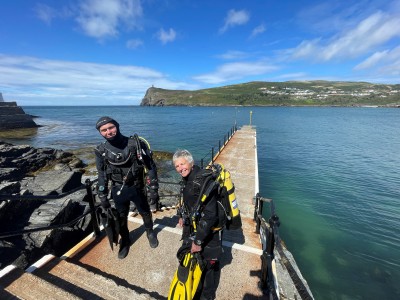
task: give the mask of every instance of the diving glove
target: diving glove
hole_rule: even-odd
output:
[[[111,207],[111,205],[106,195],[98,195],[99,198],[101,203],[101,207],[104,209],[107,209]]]
[[[156,189],[149,189],[147,194],[148,198],[148,202],[150,206],[151,211],[153,212],[157,211],[159,204],[159,199],[158,190]]]

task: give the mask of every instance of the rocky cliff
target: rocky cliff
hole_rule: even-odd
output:
[[[171,90],[152,87],[148,89],[141,103],[142,106],[344,106],[356,107],[363,106],[400,107],[400,84],[376,84],[364,82],[356,82],[324,81],[316,80],[314,81],[303,81],[269,82],[258,81],[212,88],[195,90]]]
[[[164,106],[166,100],[162,93],[158,89],[154,87],[150,87],[146,92],[146,93],[140,105],[143,106]]]
[[[18,106],[16,102],[5,102],[0,92],[0,130],[13,129],[34,128],[39,127],[34,121],[32,116],[25,113],[25,111],[19,106]]]

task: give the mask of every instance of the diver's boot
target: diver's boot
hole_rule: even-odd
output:
[[[144,226],[146,230],[146,234],[151,248],[155,248],[157,247],[159,243],[155,233],[154,234],[153,226],[153,222],[151,213],[143,213],[142,216],[144,224]]]
[[[126,238],[121,238],[120,245],[119,249],[118,256],[119,259],[123,259],[128,255],[130,246],[130,239],[125,237]]]
[[[153,229],[146,229],[147,239],[148,237],[149,243],[151,248],[155,248],[157,247],[159,243],[157,238],[155,234]]]

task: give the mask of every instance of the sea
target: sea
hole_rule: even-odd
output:
[[[202,159],[207,160],[212,152],[228,135],[234,126],[250,125],[256,127],[260,189],[260,196],[273,199],[280,219],[279,234],[294,257],[315,298],[320,299],[400,299],[400,109],[394,108],[359,107],[145,107],[138,106],[60,107],[28,107],[23,107],[26,113],[37,116],[36,123],[42,125],[33,136],[19,138],[11,137],[1,139],[11,143],[70,150],[96,145],[103,140],[94,127],[97,119],[105,115],[115,118],[120,124],[122,133],[126,135],[137,133],[149,141],[153,150],[173,152],[179,149],[187,149],[193,153],[198,163]],[[246,156],[245,151],[238,159]]]

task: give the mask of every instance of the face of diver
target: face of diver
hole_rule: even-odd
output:
[[[109,123],[102,125],[99,129],[100,134],[106,139],[111,139],[116,136],[118,130],[117,129],[116,125],[115,125],[112,123]]]
[[[174,163],[176,171],[183,177],[187,177],[191,171],[193,165],[187,161],[187,159],[180,157],[181,158],[177,158]]]

